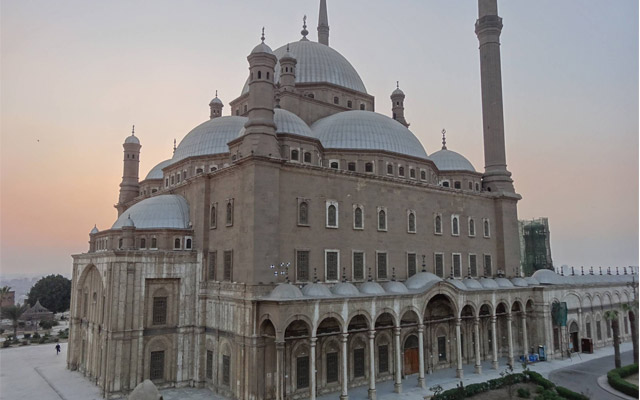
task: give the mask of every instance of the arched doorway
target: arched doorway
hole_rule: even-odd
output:
[[[274,326],[270,319],[265,319],[260,326],[260,333],[261,339],[264,345],[264,349],[262,362],[263,366],[263,372],[262,376],[257,378],[262,379],[261,385],[257,385],[263,390],[262,397],[266,400],[270,400],[275,399],[277,381],[276,370],[276,357],[277,357],[275,344],[276,334]],[[209,354],[207,354],[206,369],[208,375],[211,368],[210,363]]]
[[[579,340],[579,329],[578,325],[575,320],[569,326],[570,348],[569,350],[572,352],[578,352],[580,351]]]
[[[404,375],[411,375],[419,372],[419,348],[418,339],[416,335],[412,334],[405,339],[403,350],[404,348]]]
[[[298,319],[290,323],[286,328],[284,337],[285,341],[285,359],[288,360],[283,366],[284,374],[284,392],[285,396],[301,395],[308,395],[310,387],[310,345],[309,347],[311,327],[303,320]]]
[[[455,357],[455,339],[455,321],[456,311],[450,298],[442,294],[437,294],[429,300],[425,310],[424,320],[426,327],[427,345],[429,356],[428,361],[429,373],[436,369],[452,367]]]

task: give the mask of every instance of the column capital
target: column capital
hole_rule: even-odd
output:
[[[349,334],[347,333],[342,333],[341,336],[341,341],[343,342],[347,342]]]
[[[511,314],[510,312],[506,314],[507,320],[508,321],[512,321],[512,312]]]
[[[480,321],[480,320],[479,316],[475,316],[473,322],[474,326],[475,326],[479,325]]]
[[[491,315],[491,322],[494,323],[497,321],[497,316],[494,314],[495,315]]]
[[[310,338],[310,342],[311,346],[315,346],[317,341],[317,337],[313,336]]]
[[[375,337],[376,331],[374,330],[369,330],[368,333],[368,338],[370,339],[374,339]]]
[[[399,327],[394,327],[394,335],[399,336],[401,332],[401,328]]]
[[[281,349],[283,349],[285,346],[285,341],[277,341],[275,342],[276,348]]]
[[[460,317],[456,317],[455,320],[455,324],[458,328],[461,324],[461,319]]]
[[[420,333],[424,332],[424,324],[419,324],[418,327],[418,332]]]

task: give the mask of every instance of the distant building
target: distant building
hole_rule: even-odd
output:
[[[35,305],[26,310],[22,315],[20,319],[26,321],[53,320],[53,313],[41,305],[38,300]]]
[[[550,235],[548,218],[543,217],[530,220],[518,220],[521,255],[521,268],[524,276],[530,276],[536,271],[542,269],[553,269],[550,244]]]
[[[9,291],[9,292],[3,295],[2,296],[0,300],[0,307],[6,307],[15,305],[15,291]]]

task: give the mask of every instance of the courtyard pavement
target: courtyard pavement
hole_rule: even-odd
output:
[[[34,345],[0,350],[0,400],[11,400],[34,399],[39,400],[95,400],[102,399],[98,387],[78,373],[66,369],[66,360],[67,344],[62,342],[60,355],[56,355],[55,344]],[[410,400],[422,400],[424,396],[432,393],[427,389],[417,388],[417,374],[403,379],[403,393],[399,394],[393,393],[393,381],[376,383],[378,399],[385,400],[397,399]],[[530,364],[530,369],[548,377],[551,371],[608,356],[613,355],[613,346],[598,349],[594,354],[575,354],[570,358]],[[161,390],[164,400],[223,400],[224,398],[216,395],[206,389],[181,388]],[[499,370],[491,370],[489,362],[483,362],[483,374],[473,374],[473,365],[464,365],[464,385],[481,382],[499,377],[499,373],[505,370],[505,359],[501,359]],[[426,388],[440,383],[445,390],[456,386],[460,380],[455,377],[455,369],[446,369],[426,375]],[[367,399],[367,386],[349,389],[349,399]],[[336,399],[340,393],[333,393],[318,397],[323,400]],[[632,349],[631,343],[623,343],[620,350],[624,352]],[[518,363],[514,369],[518,373],[522,369]]]

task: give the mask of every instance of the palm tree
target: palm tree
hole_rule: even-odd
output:
[[[613,336],[614,342],[613,341],[614,349],[614,355],[615,368],[620,368],[621,366],[620,348],[619,327],[619,318],[617,310],[610,310],[605,313],[605,319],[611,323],[611,327],[613,332]]]
[[[12,325],[14,330],[14,340],[17,335],[18,321],[27,308],[26,304],[22,306],[20,305],[15,305],[2,308],[1,312],[2,318],[9,319],[12,321]]]
[[[624,312],[628,315],[631,328],[633,350],[634,364],[638,364],[638,343],[637,322],[635,316],[636,310],[637,308],[635,304],[630,303],[628,304],[622,304],[622,308]]]
[[[2,301],[7,294],[11,291],[11,287],[9,286],[2,286],[4,287],[0,287],[0,301]]]

